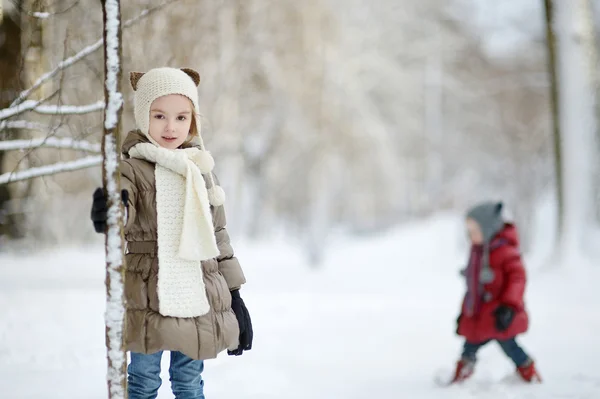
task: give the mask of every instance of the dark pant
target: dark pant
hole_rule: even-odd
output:
[[[159,388],[161,385],[161,378],[160,378],[162,351],[152,354],[143,354],[131,352],[131,361],[128,367],[128,395],[129,399],[154,399],[157,397]],[[182,353],[175,351],[171,351],[171,358],[169,371],[170,375],[171,387],[176,399],[204,399],[203,388],[204,384],[201,375],[203,371],[204,365],[202,360],[193,360]]]
[[[507,340],[496,340],[505,354],[514,362],[517,367],[523,366],[529,361],[529,357],[517,343],[515,337]],[[471,343],[466,341],[463,348],[462,358],[468,360],[475,362],[477,351],[482,347],[491,341],[490,340],[479,343]]]

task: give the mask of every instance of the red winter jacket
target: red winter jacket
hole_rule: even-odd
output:
[[[529,322],[527,313],[525,309],[523,297],[526,283],[526,274],[521,259],[517,231],[515,226],[507,223],[501,232],[496,235],[492,241],[492,246],[500,240],[504,240],[496,248],[491,250],[489,257],[489,265],[494,274],[494,280],[490,283],[484,285],[484,290],[488,295],[489,299],[483,302],[480,312],[472,317],[462,316],[458,328],[458,334],[465,337],[468,342],[478,343],[492,339],[499,340],[505,340],[527,331]],[[512,323],[506,331],[500,332],[496,330],[494,311],[499,305],[507,305],[515,309],[515,316]],[[463,305],[462,310],[465,305],[463,299]]]

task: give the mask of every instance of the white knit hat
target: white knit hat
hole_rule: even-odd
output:
[[[153,68],[147,72],[130,72],[130,80],[134,93],[134,116],[138,128],[155,146],[159,144],[149,135],[150,111],[151,105],[157,98],[168,95],[177,94],[187,97],[193,105],[200,149],[202,153],[202,164],[209,164],[214,166],[214,162],[204,146],[201,134],[201,123],[199,113],[199,102],[197,86],[200,82],[200,74],[193,69],[185,68],[180,69],[167,67]],[[208,178],[210,183],[209,194],[211,204],[217,206],[224,203],[225,197],[223,189],[215,184],[212,173],[208,172]]]

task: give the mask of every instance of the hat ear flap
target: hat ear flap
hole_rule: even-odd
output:
[[[133,89],[135,91],[137,90],[137,86],[140,78],[146,73],[144,72],[130,72],[130,82]]]
[[[197,87],[200,83],[200,74],[196,71],[192,69],[188,68],[181,68],[181,70],[189,76],[191,77]]]

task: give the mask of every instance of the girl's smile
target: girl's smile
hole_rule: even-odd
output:
[[[188,137],[193,119],[193,109],[191,101],[185,96],[177,94],[172,94],[159,97],[151,104],[150,114],[149,135],[161,146],[170,149],[175,149],[181,146]]]

